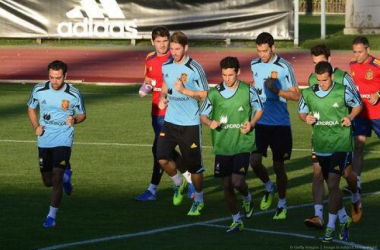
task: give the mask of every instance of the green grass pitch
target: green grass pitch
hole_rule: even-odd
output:
[[[311,188],[312,170],[309,156],[310,140],[310,128],[298,119],[296,102],[289,103],[294,141],[294,149],[291,160],[285,163],[288,176],[287,202],[289,207],[288,218],[282,221],[273,221],[273,211],[265,213],[259,210],[259,203],[264,191],[264,187],[250,169],[248,177],[248,183],[254,199],[255,215],[249,220],[245,220],[245,230],[236,235],[227,235],[225,231],[232,221],[225,204],[220,180],[213,178],[213,157],[211,153],[209,128],[203,128],[203,157],[206,169],[204,181],[205,193],[205,207],[199,219],[186,216],[192,202],[186,198],[178,208],[172,205],[171,180],[164,174],[158,193],[158,200],[150,203],[141,203],[134,201],[134,197],[146,189],[150,181],[152,168],[151,145],[153,138],[150,114],[150,97],[140,98],[137,93],[139,87],[107,87],[79,85],[85,100],[88,119],[76,127],[76,135],[72,158],[74,191],[71,197],[64,196],[57,217],[57,227],[52,229],[43,229],[42,224],[48,211],[50,190],[43,186],[39,171],[35,137],[28,119],[26,103],[33,85],[0,84],[0,230],[0,249],[54,249],[53,245],[73,249],[240,249],[350,249],[356,246],[379,248],[379,220],[380,198],[378,193],[380,172],[379,163],[380,150],[379,139],[374,136],[367,141],[363,178],[363,192],[364,214],[361,223],[352,225],[348,244],[339,242],[324,244],[318,239],[325,232],[307,229],[302,220],[313,215]],[[275,180],[270,159],[263,162],[268,168],[271,179]],[[348,213],[350,202],[346,198],[345,205]],[[323,212],[327,221],[327,203]],[[341,186],[346,184],[342,179]]]

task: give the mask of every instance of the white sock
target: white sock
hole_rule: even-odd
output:
[[[50,206],[49,212],[50,213],[46,216],[51,217],[55,219],[56,218],[56,214],[57,214],[59,208],[57,208]]]
[[[327,226],[328,227],[333,228],[331,229],[335,230],[335,225],[337,217],[337,214],[330,214],[329,212],[329,218]]]
[[[347,222],[347,214],[344,207],[338,211],[338,214],[339,222],[342,224]]]
[[[314,207],[315,212],[315,216],[317,216],[323,219],[323,205],[317,204],[315,204]]]
[[[185,178],[188,183],[192,183],[191,177],[191,173],[187,171],[185,172],[181,175]]]
[[[150,184],[148,188],[148,189],[154,196],[156,193],[157,185],[151,184]]]
[[[203,190],[200,192],[195,191],[195,196],[194,201],[199,202],[203,202],[203,193],[204,195]]]
[[[240,222],[241,220],[241,216],[239,211],[237,214],[233,215],[232,216],[234,222]]]
[[[251,194],[249,191],[247,196],[243,196],[243,201],[246,202],[251,202],[252,199]]]
[[[352,193],[351,200],[352,203],[357,203],[355,202],[359,201],[360,197],[360,195],[358,191],[356,193]]]
[[[285,208],[287,207],[286,202],[286,198],[282,199],[280,199],[279,198],[278,203],[277,207],[282,208],[280,207]]]
[[[270,179],[269,181],[265,183],[265,187],[268,192],[273,192],[274,191],[273,188],[274,190],[273,183]]]
[[[361,176],[357,176],[357,188],[360,188],[361,190]]]
[[[178,171],[177,174],[171,177],[170,178],[172,179],[176,186],[181,186],[183,182],[182,176]]]

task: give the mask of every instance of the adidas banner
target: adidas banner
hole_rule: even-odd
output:
[[[270,32],[276,39],[289,40],[293,39],[293,0],[173,0],[169,1],[155,0],[43,0],[36,1],[26,0],[0,0],[0,36],[4,38],[32,38],[121,39],[150,39],[151,30],[158,25],[164,25],[172,31],[182,30],[190,39],[255,39],[258,34],[264,31]]]

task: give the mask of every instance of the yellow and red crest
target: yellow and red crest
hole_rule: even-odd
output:
[[[366,72],[365,79],[370,80],[374,79],[373,78],[373,73],[372,69],[368,69]]]
[[[66,110],[68,110],[70,105],[70,101],[66,99],[63,99],[61,105],[61,109]]]
[[[187,83],[187,76],[189,76],[185,73],[182,73],[180,79],[181,80],[183,84]]]
[[[278,77],[278,72],[276,71],[272,71],[271,74],[270,78],[275,79],[279,78]]]

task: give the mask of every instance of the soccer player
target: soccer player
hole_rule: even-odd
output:
[[[354,129],[355,145],[353,167],[354,172],[357,174],[357,184],[360,192],[361,188],[361,175],[363,168],[363,156],[364,148],[367,137],[370,137],[373,130],[379,139],[380,137],[380,106],[379,102],[380,94],[380,60],[370,55],[370,45],[368,39],[362,36],[354,38],[352,45],[354,55],[354,59],[351,60],[350,65],[351,74],[363,101],[363,111],[355,118],[354,123],[355,131]]]
[[[337,84],[332,81],[333,68],[329,62],[321,61],[315,67],[315,71],[318,83],[302,91],[302,96],[299,103],[299,115],[301,120],[312,126],[313,132],[313,146],[320,165],[322,169],[322,174],[327,183],[329,191],[329,218],[323,241],[328,242],[332,242],[337,216],[339,219],[340,225],[339,240],[347,240],[349,233],[349,228],[352,220],[346,213],[343,203],[343,196],[339,186],[340,179],[346,169],[352,163],[353,139],[351,122],[360,112],[362,108],[362,102],[355,92],[351,89],[341,84]]]
[[[295,77],[294,72],[289,62],[275,54],[275,49],[274,40],[271,34],[263,31],[256,39],[256,46],[259,57],[252,60],[251,64],[251,68],[253,76],[254,85],[264,105],[264,113],[261,119],[257,122],[256,129],[256,136],[257,150],[252,153],[251,160],[251,165],[255,173],[258,177],[265,185],[266,191],[264,196],[261,201],[260,208],[265,211],[270,208],[275,190],[275,184],[270,180],[266,169],[262,163],[262,157],[267,155],[267,150],[269,146],[273,154],[273,165],[276,176],[276,180],[279,198],[276,211],[273,219],[285,219],[287,212],[286,198],[287,178],[284,165],[284,161],[290,159],[292,148],[292,138],[289,114],[287,108],[287,100],[298,101],[300,95]]]
[[[213,147],[213,152],[215,155],[214,176],[222,178],[223,184],[224,194],[227,206],[232,215],[233,221],[227,232],[240,232],[244,227],[235,193],[235,188],[243,197],[243,207],[246,218],[250,218],[253,213],[253,205],[251,196],[245,179],[249,166],[250,158],[250,154],[255,148],[255,138],[254,127],[262,115],[263,111],[263,107],[256,90],[248,84],[238,79],[240,72],[240,65],[237,57],[227,57],[221,60],[220,65],[222,73],[223,82],[219,84],[209,92],[206,101],[203,103],[201,111],[201,119],[202,123],[210,127]]]
[[[62,197],[63,189],[69,197],[73,189],[71,182],[72,173],[70,163],[71,149],[73,144],[74,134],[74,125],[81,123],[86,119],[86,111],[82,96],[77,88],[65,82],[67,71],[67,65],[61,61],[53,61],[48,66],[49,81],[37,84],[32,91],[28,104],[28,112],[29,118],[36,135],[38,136],[38,150],[40,170],[43,182],[46,187],[52,187],[50,199],[50,209],[46,219],[42,226],[46,228],[54,227],[56,224],[55,219]],[[36,111],[39,105],[39,119]]]
[[[169,49],[169,40],[170,34],[168,29],[162,26],[158,26],[152,30],[152,38],[151,42],[155,49],[155,51],[148,54],[145,61],[145,79],[143,84],[139,91],[140,96],[143,97],[153,89],[151,115],[152,119],[152,125],[155,137],[152,148],[153,158],[153,170],[150,184],[147,190],[143,193],[135,197],[135,200],[140,201],[156,201],[156,191],[161,179],[163,172],[156,156],[157,144],[157,139],[163,125],[166,108],[161,110],[158,107],[163,79],[162,74],[162,64],[172,58]],[[172,154],[173,159],[177,162],[177,165],[189,184],[188,187],[188,197],[191,198],[194,196],[194,187],[191,181],[190,173],[183,168],[184,164],[180,162],[182,161],[180,154],[174,150]]]
[[[173,59],[163,64],[162,69],[164,81],[162,87],[159,105],[160,110],[167,107],[164,124],[158,138],[157,147],[157,158],[164,171],[170,176],[174,183],[174,189],[173,204],[178,205],[182,202],[184,189],[187,183],[177,171],[177,167],[171,156],[173,150],[178,145],[187,170],[191,173],[191,178],[195,188],[195,194],[194,201],[188,215],[197,217],[204,206],[202,181],[204,169],[201,154],[201,142],[199,108],[199,101],[205,99],[209,88],[205,73],[200,64],[188,56],[188,40],[185,34],[181,32],[175,32],[170,38],[170,51]]]
[[[313,173],[312,191],[314,203],[315,216],[304,220],[306,226],[318,229],[324,229],[323,210],[324,187],[322,171],[315,152],[312,150],[311,156],[313,168]],[[351,215],[354,223],[360,221],[362,214],[360,195],[357,189],[356,178],[356,174],[352,171],[351,164],[345,171],[344,178],[346,178],[348,185],[352,191],[352,204]],[[335,83],[342,84],[351,90],[359,98],[359,94],[353,81],[349,74],[337,68],[333,68],[333,80]],[[331,64],[331,56],[330,49],[324,44],[319,44],[311,48],[311,56],[314,65],[322,61],[327,61]],[[319,83],[318,82],[315,71],[309,78],[309,86],[312,86]]]

